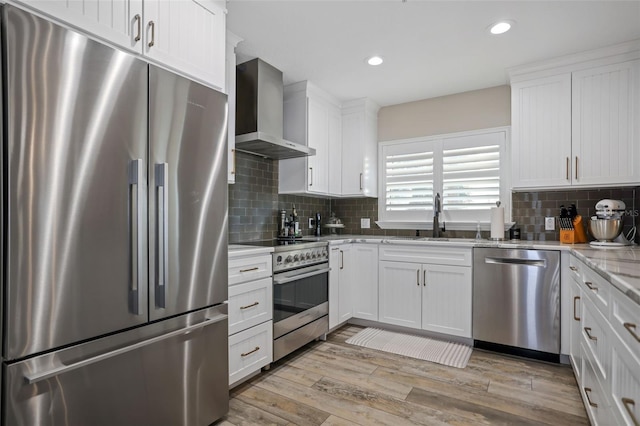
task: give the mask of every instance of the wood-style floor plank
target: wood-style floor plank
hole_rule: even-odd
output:
[[[589,425],[571,367],[540,362],[475,349],[466,368],[461,369],[346,344],[346,340],[360,331],[364,327],[347,325],[330,334],[325,342],[314,342],[273,364],[269,370],[231,390],[230,412],[216,426],[263,425],[313,425],[336,426],[369,425],[524,425]]]

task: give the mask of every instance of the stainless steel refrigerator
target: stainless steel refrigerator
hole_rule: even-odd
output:
[[[228,410],[227,269],[226,95],[176,75],[9,5],[2,9],[4,80],[3,242],[4,248],[3,424],[13,425],[208,425]]]

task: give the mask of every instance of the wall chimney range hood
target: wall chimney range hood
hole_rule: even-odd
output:
[[[315,149],[283,139],[283,73],[257,57],[256,59],[237,65],[236,70],[236,150],[238,151],[273,159],[284,159],[316,155]]]

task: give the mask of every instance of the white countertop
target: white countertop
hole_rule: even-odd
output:
[[[240,257],[257,255],[268,254],[272,253],[274,251],[273,247],[263,247],[247,245],[237,244],[232,244],[228,246],[228,258],[232,259]]]
[[[331,245],[335,245],[351,243],[362,243],[445,246],[466,247],[486,247],[570,251],[606,279],[610,281],[615,287],[635,302],[640,304],[640,247],[636,246],[612,249],[605,249],[593,248],[587,244],[578,244],[572,245],[562,244],[558,241],[497,241],[456,238],[432,239],[428,237],[397,237],[353,235],[330,235],[316,238],[310,237],[305,237],[305,241],[326,241]],[[268,253],[272,252],[274,248],[248,246],[244,245],[229,245],[229,257]]]

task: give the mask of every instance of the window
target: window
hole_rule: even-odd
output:
[[[489,222],[491,209],[500,200],[509,212],[510,196],[508,182],[506,150],[507,129],[489,129],[485,130],[400,141],[384,142],[380,144],[381,189],[384,199],[379,202],[379,225],[384,228],[395,228],[424,229],[426,224],[431,224],[433,216],[433,201],[436,193],[441,193],[443,210],[441,220],[447,222],[450,229],[474,229],[477,222]]]

